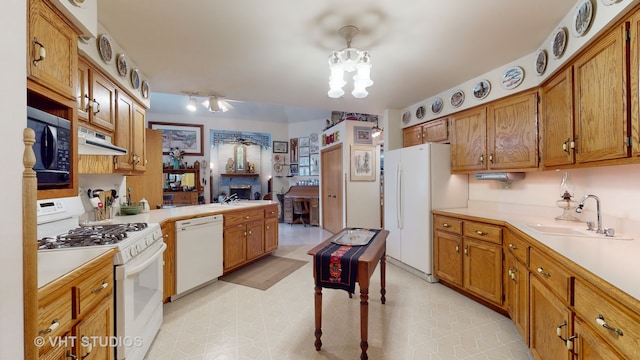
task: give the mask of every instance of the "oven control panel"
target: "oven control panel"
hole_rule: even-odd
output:
[[[55,200],[46,200],[37,202],[37,216],[41,216],[65,212],[65,207],[63,201],[53,199]]]

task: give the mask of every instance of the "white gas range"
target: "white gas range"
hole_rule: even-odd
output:
[[[143,359],[162,323],[163,273],[163,253],[166,248],[159,223],[128,223],[117,220],[79,225],[79,218],[84,212],[84,208],[79,197],[39,200],[37,206],[39,258],[51,257],[50,252],[80,253],[100,248],[117,248],[118,252],[114,256],[114,291],[115,335],[119,340],[115,349],[117,360],[132,360]]]

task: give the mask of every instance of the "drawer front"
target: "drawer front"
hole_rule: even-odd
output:
[[[72,320],[72,293],[70,287],[66,287],[61,291],[57,291],[46,297],[39,299],[38,312],[38,336],[42,336],[47,339],[59,336],[69,330]],[[48,340],[44,343],[49,344]]]
[[[635,312],[621,305],[614,299],[606,295],[583,281],[576,278],[574,292],[574,306],[576,313],[584,319],[584,322],[590,324],[598,333],[618,350],[627,358],[632,359],[640,359],[640,316]]]
[[[535,248],[531,248],[530,253],[530,263],[529,270],[536,276],[557,295],[562,299],[567,302],[569,301],[569,284],[571,277],[570,273],[555,261]]]
[[[462,233],[462,220],[458,219],[440,216],[436,215],[434,218],[434,229],[444,231],[461,235]]]
[[[511,232],[512,231],[506,231],[504,235],[504,240],[505,250],[510,252],[517,260],[524,264],[529,265],[528,257],[529,249],[529,244],[525,241]]]
[[[265,218],[269,218],[278,217],[278,210],[277,205],[272,205],[267,207],[266,207],[264,211],[265,213]]]
[[[464,221],[463,232],[464,236],[471,237],[477,239],[491,242],[499,244],[503,243],[502,242],[502,228],[498,226],[481,223],[474,222],[470,221]]]
[[[74,287],[74,305],[74,318],[78,318],[80,314],[88,312],[90,310],[107,296],[111,294],[113,290],[113,268],[110,266],[106,266],[82,281],[78,285]]]
[[[235,212],[225,213],[224,218],[225,227],[243,223],[253,221],[260,219],[264,219],[265,213],[264,209],[257,210],[243,210]]]

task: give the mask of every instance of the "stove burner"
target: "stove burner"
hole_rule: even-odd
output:
[[[39,249],[52,249],[98,245],[108,245],[115,244],[127,238],[127,232],[131,232],[140,231],[148,227],[148,223],[129,223],[125,224],[110,224],[82,226],[68,231],[68,233],[59,235],[55,238],[50,237],[46,237],[38,241],[38,245]]]

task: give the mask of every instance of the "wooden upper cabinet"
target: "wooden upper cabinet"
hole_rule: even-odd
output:
[[[449,141],[449,123],[448,118],[441,118],[434,120],[430,121],[422,125],[422,137],[424,143],[432,142],[437,143],[443,143]]]
[[[419,124],[403,129],[403,147],[408,147],[424,143],[423,142],[422,137],[422,125]]]
[[[629,147],[626,142],[628,121],[627,104],[627,55],[626,46],[627,22],[614,28],[584,53],[575,60],[574,67],[575,97],[574,101],[575,123],[575,155],[577,163],[584,163],[602,160],[617,159],[627,157]]]
[[[27,62],[28,76],[33,80],[69,99],[74,99],[76,86],[77,60],[77,38],[78,34],[64,19],[60,14],[45,1],[39,0],[30,0],[28,12]]]
[[[116,85],[105,76],[86,61],[82,59],[78,61],[77,73],[78,80],[75,89],[76,98],[78,110],[78,118],[97,130],[111,134],[116,130],[116,113],[115,109],[116,105]]]
[[[122,91],[118,91],[116,99],[116,122],[115,145],[128,149],[128,154],[117,157],[116,169],[120,172],[124,172],[128,173],[135,172],[144,172],[146,169],[146,147],[145,124],[145,109],[134,101]]]
[[[538,164],[537,127],[537,92],[533,91],[502,99],[490,104],[487,108],[487,138],[488,168],[496,170],[537,168]]]
[[[573,109],[573,68],[569,67],[568,69],[558,74],[541,88],[541,98],[540,135],[542,159],[542,165],[546,167],[571,164],[574,162],[574,154]]]
[[[403,147],[407,147],[430,142],[437,143],[445,143],[449,141],[449,125],[448,118],[440,118],[406,128],[403,129]]]
[[[487,141],[486,130],[487,121],[486,114],[486,107],[477,107],[451,115],[449,118],[451,131],[450,137],[451,147],[451,168],[452,172],[466,172],[487,169],[486,152],[486,145]]]
[[[630,84],[633,84],[630,88],[631,106],[631,112],[630,116],[631,120],[631,126],[632,156],[636,158],[640,157],[640,72],[640,11],[638,11],[630,18],[630,50],[631,54],[630,59]]]

